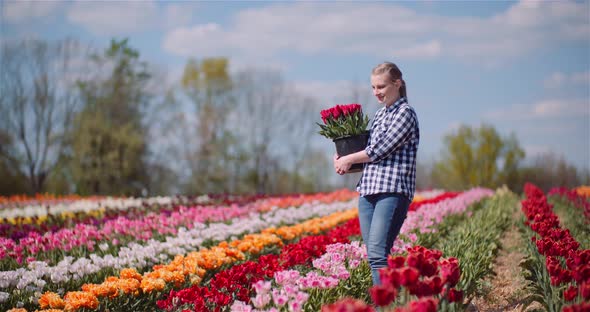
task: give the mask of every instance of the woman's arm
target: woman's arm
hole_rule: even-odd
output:
[[[371,160],[364,150],[358,152],[341,157],[334,155],[334,168],[338,174],[343,174],[347,172],[350,168],[352,164],[359,163],[371,162]]]

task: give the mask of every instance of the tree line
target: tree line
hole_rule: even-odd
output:
[[[354,187],[357,175],[349,175],[343,179],[332,179],[331,153],[311,140],[317,133],[315,122],[319,119],[319,106],[315,99],[296,90],[275,70],[249,68],[230,73],[228,58],[189,59],[179,80],[167,83],[167,72],[143,60],[127,39],[113,39],[105,50],[97,50],[70,39],[52,42],[38,40],[2,41],[0,67],[0,194],[30,194],[46,192],[58,194],[147,195],[226,193],[238,194],[319,192],[341,187]],[[477,128],[462,126],[457,132],[446,135],[445,146],[438,160],[431,164],[420,162],[418,169],[418,188],[462,189],[476,185],[493,187],[505,184],[514,189],[520,188],[525,180],[541,186],[575,186],[589,182],[589,171],[580,171],[555,155],[549,154],[528,165],[522,165],[525,156],[515,136],[503,138],[489,124]],[[358,101],[358,90],[351,90],[351,101]]]

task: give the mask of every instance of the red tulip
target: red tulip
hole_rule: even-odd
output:
[[[338,119],[342,114],[343,116],[343,112],[340,106],[341,105],[337,105],[329,109],[333,118],[336,119]]]
[[[399,288],[402,279],[401,276],[400,270],[389,268],[383,268],[379,270],[379,272],[380,278],[383,285],[390,285],[395,288]]]
[[[391,268],[400,268],[404,266],[406,258],[402,256],[390,256],[388,259],[388,266]]]
[[[562,311],[565,312],[589,312],[590,310],[590,303],[579,303],[581,304],[577,304],[569,306],[564,307]]]
[[[441,293],[443,288],[443,282],[440,276],[432,276],[434,277],[429,277],[424,279],[424,281],[428,286],[430,293],[430,295],[436,295]]]
[[[319,113],[321,114],[322,121],[323,119],[324,124],[327,124],[327,120],[331,118],[332,116],[330,111],[328,110],[323,110]]]
[[[463,291],[460,291],[454,288],[451,288],[448,293],[448,301],[451,302],[461,302],[463,298]]]
[[[420,272],[415,268],[411,267],[406,267],[399,269],[400,277],[400,284],[404,286],[410,286],[416,283],[418,280],[420,276]]]
[[[370,288],[370,294],[373,301],[377,306],[386,306],[390,304],[390,303],[394,301],[397,295],[397,290],[390,285],[378,285]]]
[[[344,298],[332,304],[322,306],[322,312],[374,312],[373,308],[369,306],[363,301],[351,298]]]
[[[460,278],[460,269],[457,258],[449,258],[449,259],[441,261],[440,270],[443,279],[445,284],[446,284],[450,287],[454,287],[458,282]]]
[[[585,282],[587,283],[582,283],[580,287],[580,291],[583,299],[584,298],[586,300],[590,300],[590,282]]]
[[[563,292],[563,296],[566,301],[572,301],[576,298],[578,291],[577,287],[571,285]]]
[[[438,300],[433,298],[422,298],[422,299],[415,301],[410,302],[410,307],[411,311],[416,312],[437,312]]]
[[[417,269],[420,269],[424,260],[424,255],[421,253],[410,253],[407,258],[407,262],[408,266],[413,267]]]
[[[421,275],[428,277],[432,276],[436,274],[438,270],[438,261],[433,258],[429,258],[423,262],[421,267],[420,270]]]
[[[590,264],[586,264],[586,265],[582,267],[578,267],[573,273],[573,278],[579,283],[586,282],[590,282]]]
[[[410,293],[411,294],[416,296],[420,298],[421,297],[430,296],[432,291],[431,290],[431,289],[427,283],[423,281],[416,281],[415,283],[407,287]]]

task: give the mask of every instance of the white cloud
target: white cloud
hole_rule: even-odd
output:
[[[590,104],[587,99],[546,99],[527,105],[518,104],[506,109],[489,112],[484,114],[484,118],[499,121],[506,120],[513,121],[522,121],[527,120],[531,121],[564,118],[590,117]]]
[[[67,13],[68,18],[70,22],[81,25],[93,33],[103,35],[123,35],[148,29],[158,20],[158,9],[155,1],[141,1],[109,2],[93,1],[91,2],[75,2]]]
[[[576,72],[569,74],[565,74],[561,72],[556,72],[544,80],[543,84],[544,84],[545,88],[549,89],[553,89],[562,87],[567,84],[588,86],[590,83],[590,74],[589,70],[584,72]]]
[[[568,79],[567,79],[566,75],[560,72],[555,72],[549,77],[544,80],[544,84],[545,88],[549,88],[548,89],[561,87]]]
[[[425,43],[407,47],[403,47],[393,52],[391,56],[402,58],[431,58],[436,57],[440,55],[442,51],[442,47],[440,41],[436,40],[432,40],[432,41]]]
[[[363,106],[363,110],[372,117],[372,113],[378,108],[378,104],[373,100],[371,91],[368,85],[345,80],[340,80],[336,81],[298,81],[294,83],[294,88],[299,94],[311,97],[315,99],[319,109],[325,109],[333,106],[337,104],[359,103]]]
[[[80,25],[89,30],[90,32],[101,35],[126,35],[143,31],[155,29],[170,29],[189,24],[191,20],[197,4],[193,3],[173,4],[159,4],[152,0],[146,0],[144,1],[122,1],[118,2],[104,1],[75,2],[69,9],[67,15],[70,22]]]
[[[575,84],[581,84],[587,86],[590,84],[590,71],[585,71],[587,72],[580,72],[571,74],[570,79],[571,82]]]
[[[169,32],[163,44],[165,49],[171,53],[182,56],[218,54],[245,57],[256,55],[263,58],[283,52],[296,52],[304,54],[362,54],[393,59],[451,57],[480,62],[487,66],[496,66],[516,57],[522,56],[541,47],[550,47],[567,40],[585,40],[590,34],[588,11],[588,3],[541,1],[537,2],[523,1],[515,4],[506,11],[491,17],[450,17],[417,12],[394,3],[374,3],[364,4],[340,2],[309,2],[283,3],[239,11],[229,23],[212,27],[208,24],[180,28]]]
[[[60,1],[3,1],[0,7],[2,10],[2,18],[9,23],[17,23],[49,16],[60,6]]]
[[[556,99],[552,100],[547,100],[536,103],[532,108],[532,117],[550,118],[569,117],[590,116],[590,104],[587,99],[585,100],[579,100]]]
[[[213,43],[209,41],[216,37],[222,38],[226,36],[219,24],[211,23],[192,26],[194,27],[184,27],[175,29],[168,33],[163,42],[163,48],[168,51],[170,51],[183,56],[191,56],[195,54],[206,56],[223,55],[223,53],[228,47],[222,41]]]
[[[164,25],[166,29],[169,29],[190,24],[193,14],[193,12],[196,8],[194,3],[190,3],[186,4],[171,4],[166,7],[164,13]]]

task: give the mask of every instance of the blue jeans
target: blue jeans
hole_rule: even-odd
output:
[[[373,285],[381,285],[378,268],[387,267],[387,258],[405,220],[410,202],[406,196],[396,193],[382,193],[359,197],[359,218],[362,237],[367,249],[368,260],[371,268]]]

